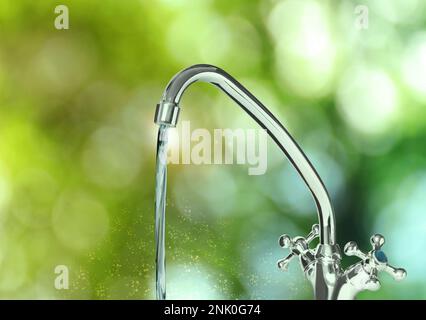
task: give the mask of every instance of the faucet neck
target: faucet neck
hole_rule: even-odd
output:
[[[263,128],[267,131],[269,135],[280,148],[295,168],[309,189],[314,199],[317,209],[318,217],[320,228],[320,243],[324,245],[335,245],[335,219],[333,210],[328,193],[321,179],[312,164],[292,137],[284,127],[266,107],[234,78],[221,69],[214,66],[204,65],[195,65],[184,70],[173,77],[165,90],[161,101],[157,108],[155,119],[156,123],[164,125],[175,126],[180,109],[179,104],[183,94],[189,85],[198,81],[211,83],[217,86],[229,96],[257,122]]]

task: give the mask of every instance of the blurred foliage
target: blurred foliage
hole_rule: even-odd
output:
[[[314,163],[330,191],[336,211],[339,244],[355,239],[366,250],[370,234],[381,231],[388,239],[385,248],[392,264],[407,267],[408,278],[397,284],[386,274],[381,275],[382,290],[360,294],[360,299],[426,299],[425,257],[417,254],[426,247],[426,163],[424,142],[426,138],[426,4],[420,0],[363,0],[369,10],[368,29],[357,28],[356,1],[273,0],[233,1],[218,0],[64,1],[1,0],[0,9],[0,298],[154,299],[154,170],[156,129],[152,121],[155,107],[168,80],[178,71],[197,62],[218,65],[237,78],[281,119]],[[248,176],[246,167],[239,165],[217,166],[172,165],[169,169],[167,225],[167,275],[169,298],[234,298],[309,299],[313,294],[295,262],[288,273],[277,271],[275,261],[287,253],[278,248],[277,239],[280,234],[305,235],[316,220],[315,208],[308,191],[274,144],[268,141],[268,172],[262,176]],[[193,86],[183,100],[182,120],[191,120],[192,128],[257,128],[256,124],[213,87],[201,84]],[[54,9],[59,3],[69,6],[70,30],[56,30]],[[67,265],[70,270],[70,290],[57,290],[54,286],[56,265]],[[344,266],[357,260],[345,257]]]

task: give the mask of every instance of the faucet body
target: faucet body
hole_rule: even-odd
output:
[[[157,107],[155,115],[155,122],[161,126],[176,126],[180,110],[180,101],[185,90],[193,83],[199,81],[213,84],[221,89],[257,122],[269,135],[279,147],[297,171],[312,194],[317,210],[319,224],[314,226],[310,234],[305,238],[301,237],[291,238],[287,236],[280,237],[280,244],[286,248],[290,248],[291,252],[288,257],[278,262],[279,267],[285,270],[289,261],[298,255],[301,266],[314,289],[314,295],[316,299],[338,299],[342,298],[351,299],[358,292],[357,288],[362,286],[365,275],[370,276],[368,267],[363,261],[344,272],[340,268],[341,255],[339,247],[336,243],[336,229],[335,218],[329,195],[319,175],[307,157],[286,129],[264,105],[235,79],[223,70],[214,66],[202,64],[190,67],[180,72],[169,82]],[[309,249],[308,243],[319,236],[319,243],[314,250]]]

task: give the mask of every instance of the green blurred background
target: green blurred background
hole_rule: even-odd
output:
[[[426,229],[426,3],[421,0],[310,1],[294,0],[195,0],[125,0],[58,1],[2,0],[0,4],[0,298],[74,299],[154,299],[154,173],[156,128],[153,122],[154,109],[168,81],[177,71],[196,63],[214,64],[226,70],[258,97],[286,125],[317,168],[331,194],[337,217],[337,235],[340,245],[355,239],[363,250],[369,249],[369,236],[378,231],[388,240],[384,248],[392,264],[407,268],[408,278],[399,284],[383,273],[381,291],[360,293],[359,299],[425,299]],[[287,274],[276,269],[276,260],[288,254],[276,244],[279,234],[305,235],[316,220],[315,206],[304,184],[272,141],[268,141],[268,172],[261,176],[247,176],[247,166],[237,165],[218,166],[170,165],[169,170],[167,225],[168,298],[267,299],[312,299],[312,291],[295,261]],[[198,83],[189,89],[183,100],[182,120],[191,120],[191,128],[258,128],[256,124],[215,87]],[[57,290],[54,286],[56,265],[66,265],[70,271],[70,290]],[[55,30],[55,8],[58,4],[69,6],[70,30]],[[357,28],[356,5],[366,5],[370,12],[367,29]],[[358,259],[344,257],[345,267]]]

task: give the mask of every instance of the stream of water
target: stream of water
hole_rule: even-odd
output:
[[[156,174],[155,201],[155,231],[156,253],[156,296],[157,300],[166,300],[165,258],[165,214],[166,200],[167,178],[167,145],[168,131],[167,127],[162,125],[159,129],[157,141]]]

